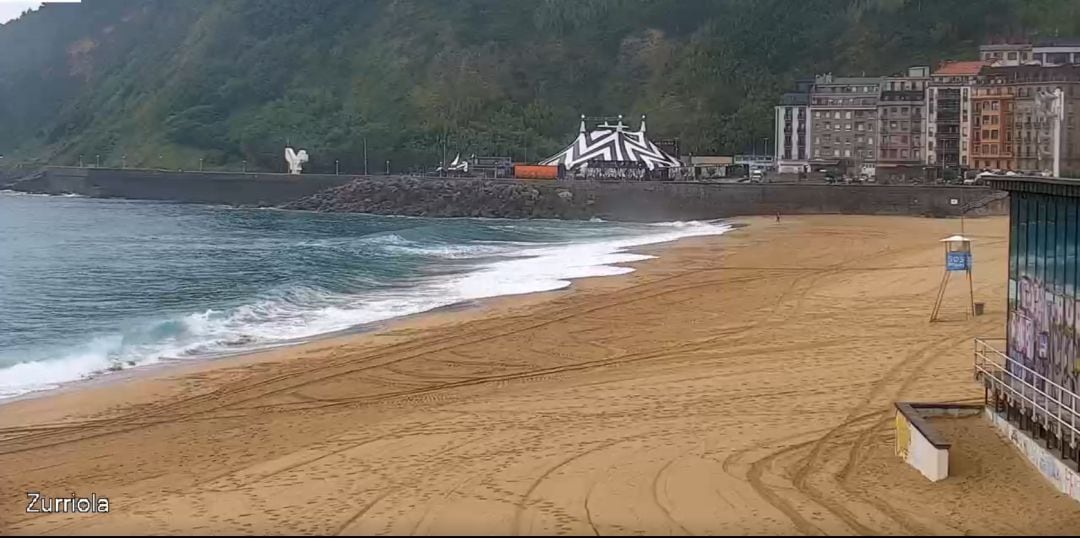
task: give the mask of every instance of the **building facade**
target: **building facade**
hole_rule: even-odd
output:
[[[971,160],[974,168],[990,170],[1017,170],[1012,140],[1015,100],[1015,89],[998,81],[980,80],[973,97],[972,144]]]
[[[926,133],[926,89],[930,81],[929,67],[911,67],[906,75],[885,77],[882,81],[877,107],[878,139],[877,174],[882,177],[894,175],[905,176],[909,175],[922,176],[921,169],[925,159],[924,144]]]
[[[1018,66],[1032,61],[1034,57],[1033,47],[1030,43],[1024,42],[1017,42],[1013,43],[1008,42],[1004,43],[991,43],[980,46],[980,60],[990,65],[999,66]]]
[[[973,131],[973,164],[974,168],[1010,170],[1025,172],[1059,174],[1063,171],[1080,171],[1080,134],[1077,115],[1080,110],[1080,65],[1044,66],[1033,64],[1020,66],[992,66],[982,69],[976,89]]]
[[[816,76],[810,99],[810,138],[812,146],[811,167],[822,165],[835,165],[853,175],[868,172],[872,174],[877,161],[877,104],[881,88],[882,79],[878,77],[834,77],[830,74]]]
[[[971,139],[971,96],[980,71],[986,65],[983,61],[946,62],[932,73],[930,84],[927,90],[927,116],[924,154],[927,165],[944,169],[963,170],[970,167],[969,154]]]
[[[1077,180],[1023,176],[1011,177],[999,176],[988,180],[989,186],[1008,192],[1010,201],[1006,343],[1005,357],[994,356],[994,362],[1003,368],[998,382],[989,384],[987,388],[999,392],[1003,386],[1025,391],[1026,397],[1045,402],[1048,395],[1065,407],[1080,411],[1080,313],[1080,184]],[[1065,448],[1059,454],[1075,462],[1080,460],[1077,446],[1070,446],[1069,430],[1052,423],[1056,417],[1065,417],[1066,424],[1076,424],[1057,405],[1043,403],[1034,407],[1025,406],[1030,413],[1027,424],[1049,425],[1047,436],[1055,435]]]
[[[1058,66],[1065,65],[1080,64],[1080,39],[1070,39],[1048,38],[1036,42],[1032,49],[1032,56],[1034,61],[1044,66]]]
[[[777,171],[781,173],[796,173],[808,170],[813,146],[809,136],[811,121],[809,106],[811,93],[813,86],[813,79],[801,79],[796,82],[795,91],[784,94],[781,98],[781,104],[775,108],[775,152]]]

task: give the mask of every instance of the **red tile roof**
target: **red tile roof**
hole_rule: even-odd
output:
[[[968,75],[970,76],[977,75],[982,67],[988,64],[984,61],[955,61],[953,62],[946,62],[940,65],[938,69],[932,73],[932,76],[963,76]]]

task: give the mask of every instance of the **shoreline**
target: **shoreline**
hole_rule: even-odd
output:
[[[547,294],[573,293],[582,281],[601,279],[619,279],[633,274],[639,269],[638,265],[652,261],[661,256],[664,250],[681,242],[698,239],[718,239],[750,225],[745,217],[738,220],[715,219],[730,227],[729,231],[713,235],[691,236],[626,248],[622,252],[652,257],[636,261],[614,263],[612,267],[626,267],[632,270],[624,274],[567,278],[569,284],[563,288],[466,300],[407,315],[355,325],[344,329],[278,342],[261,348],[187,358],[165,358],[152,363],[109,371],[102,371],[85,378],[60,383],[56,387],[34,391],[0,399],[0,414],[8,406],[21,402],[50,398],[87,390],[106,389],[127,383],[181,376],[186,374],[241,366],[266,360],[289,360],[276,357],[291,352],[299,353],[309,346],[319,347],[344,343],[365,336],[377,337],[385,333],[418,325],[426,325],[447,316],[480,317],[489,309],[514,303],[531,304],[544,301]],[[265,208],[274,210],[319,213],[312,210],[292,210]],[[274,359],[263,358],[272,354]]]
[[[817,216],[749,219],[750,229],[634,249],[659,257],[632,263],[636,271],[610,278],[582,278],[562,290],[496,298],[478,308],[420,316],[391,328],[210,363],[177,373],[0,407],[0,468],[14,469],[0,489],[0,532],[11,534],[117,534],[524,535],[792,535],[1068,534],[1080,526],[1080,512],[984,422],[957,423],[947,437],[957,449],[948,480],[931,483],[895,455],[893,415],[895,401],[982,401],[983,387],[971,378],[971,339],[1003,333],[1008,251],[1006,218],[970,219],[965,224],[983,268],[974,277],[974,294],[988,306],[982,316],[968,317],[965,286],[947,294],[939,324],[926,322],[942,277],[940,238],[956,233],[956,221],[917,218]],[[26,493],[108,497],[109,515],[26,515]],[[985,511],[1002,497],[1024,499],[1024,510]]]

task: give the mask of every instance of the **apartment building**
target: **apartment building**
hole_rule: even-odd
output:
[[[905,176],[920,175],[925,156],[924,142],[926,134],[926,92],[930,79],[928,67],[910,67],[904,75],[884,77],[877,105],[878,139],[877,175],[883,177],[891,175]]]
[[[1048,38],[1036,41],[1032,48],[1032,59],[1041,65],[1049,67],[1076,64],[1080,64],[1080,39],[1074,38]]]
[[[775,149],[777,171],[781,173],[798,173],[808,170],[813,146],[810,136],[811,117],[809,108],[814,79],[801,79],[796,81],[795,90],[782,95],[780,105],[775,108]]]
[[[1034,64],[1015,66],[991,66],[982,68],[973,98],[972,151],[973,168],[1041,172],[1080,171],[1080,134],[1077,115],[1080,111],[1080,65],[1045,66]]]
[[[930,85],[927,89],[927,114],[924,155],[927,165],[944,169],[962,170],[970,167],[969,154],[971,135],[971,96],[980,71],[987,64],[982,61],[943,62],[931,75]]]
[[[876,77],[834,77],[830,74],[816,76],[810,98],[809,131],[812,150],[810,166],[825,165],[837,166],[852,174],[863,172],[872,173],[876,161],[877,103],[881,89],[882,78]]]
[[[981,45],[979,49],[980,60],[990,65],[999,66],[1017,66],[1031,62],[1034,57],[1034,53],[1032,44],[1025,41],[1015,42],[992,43]]]

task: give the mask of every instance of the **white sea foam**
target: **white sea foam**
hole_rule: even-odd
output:
[[[190,358],[267,347],[380,321],[418,313],[471,300],[560,289],[570,285],[572,279],[623,274],[634,270],[624,265],[653,257],[627,251],[635,247],[671,241],[686,237],[721,234],[731,229],[726,223],[690,221],[638,226],[639,234],[614,238],[590,238],[580,242],[545,244],[514,242],[484,242],[465,245],[421,245],[390,233],[370,238],[387,249],[445,258],[476,259],[478,264],[463,274],[427,278],[407,287],[376,289],[357,295],[337,294],[315,287],[295,286],[269,291],[256,301],[227,309],[203,311],[150,323],[148,327],[135,327],[129,336],[114,335],[95,339],[91,343],[36,362],[26,362],[0,369],[0,398],[48,389],[110,370],[154,363],[169,358]]]

